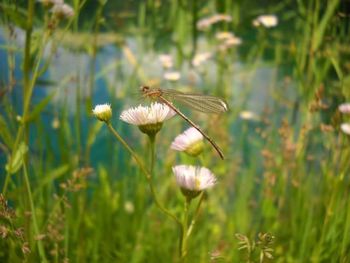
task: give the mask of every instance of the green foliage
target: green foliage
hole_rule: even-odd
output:
[[[0,74],[0,185],[3,193],[0,197],[0,262],[179,262],[179,227],[163,210],[186,222],[189,239],[182,237],[186,245],[183,262],[348,262],[350,253],[350,137],[339,129],[340,123],[350,122],[349,115],[339,113],[338,104],[350,101],[349,32],[348,11],[342,5],[343,1],[298,0],[270,1],[265,6],[255,1],[141,1],[70,1],[74,6],[75,15],[69,19],[58,18],[38,1],[4,1],[0,5],[4,43],[2,47],[8,61],[17,61]],[[206,141],[199,159],[169,150],[170,143],[186,126],[178,117],[164,124],[157,136],[155,165],[151,170],[147,138],[135,127],[127,126],[118,119],[121,110],[141,103],[132,96],[140,84],[200,92],[224,97],[231,110],[224,116],[206,116],[182,109],[187,115],[204,129],[223,149],[226,159],[221,161]],[[206,166],[218,176],[218,184],[193,202],[183,219],[184,200],[170,170],[176,164],[193,164]],[[110,103],[113,110],[111,124],[125,141],[122,145],[109,133],[105,124],[92,118],[92,103]],[[273,28],[253,27],[252,20],[265,12],[276,13],[280,24]],[[232,21],[214,23],[204,31],[195,26],[203,18],[208,18],[217,13],[232,15]],[[227,47],[215,35],[228,31],[243,39],[241,45]],[[161,68],[158,54],[171,53],[173,60],[172,68]],[[155,170],[152,179],[155,192],[164,210],[156,203],[144,172]],[[182,78],[177,82],[164,80],[162,73],[179,70]],[[210,52],[210,59],[196,66],[192,59],[204,52]],[[124,146],[131,147],[140,158],[137,162]],[[19,44],[15,34],[28,38]],[[37,91],[46,93],[39,100],[35,97]],[[26,33],[14,30],[14,26],[27,29]],[[145,164],[146,169],[140,169],[140,163]]]

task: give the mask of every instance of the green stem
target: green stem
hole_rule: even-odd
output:
[[[151,179],[152,179],[151,174],[146,168],[141,160],[135,152],[119,134],[113,127],[110,123],[106,123],[106,124],[108,128],[116,138],[127,150],[130,153],[145,176],[147,180],[154,200],[158,208],[165,214],[171,218],[180,226],[182,225],[182,224],[178,218],[162,206],[159,201],[157,196],[153,185]]]
[[[39,236],[39,230],[36,215],[34,204],[31,191],[30,182],[28,176],[26,163],[24,162],[23,168],[24,174],[24,179],[30,205],[31,212],[33,223],[34,230],[35,236]],[[39,254],[41,259],[41,262],[47,262],[43,245],[41,240],[39,239],[37,242]]]
[[[155,158],[156,158],[155,149],[155,142],[156,136],[154,135],[155,136],[150,135],[149,137],[150,143],[151,158],[150,165],[150,172],[153,177],[154,174]]]
[[[36,64],[33,71],[32,78],[30,78],[30,47],[31,43],[32,23],[33,18],[34,14],[34,1],[30,0],[28,6],[28,18],[26,36],[24,55],[23,69],[24,73],[23,102],[23,113],[20,124],[13,147],[11,156],[9,162],[9,166],[12,166],[13,159],[16,152],[21,139],[25,136],[25,141],[28,136],[27,125],[28,120],[27,116],[29,112],[29,108],[35,83],[39,73],[39,68],[40,64],[44,51],[47,40],[49,36],[49,32],[45,31],[37,59]],[[11,173],[7,173],[3,189],[3,193],[6,194]],[[47,28],[47,26],[44,27]]]
[[[189,238],[189,236],[190,236],[194,226],[198,217],[201,205],[204,199],[204,192],[201,192],[198,203],[196,209],[195,213],[191,221],[191,223],[186,234],[186,237]]]
[[[188,230],[188,225],[189,207],[192,199],[188,197],[186,197],[186,199],[184,207],[184,216],[182,224],[181,240],[180,247],[180,252],[181,262],[185,262],[186,260],[187,250],[187,246],[188,234],[187,236]]]

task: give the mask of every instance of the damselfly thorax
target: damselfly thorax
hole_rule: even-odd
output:
[[[155,88],[151,88],[147,86],[141,86],[141,88],[140,88],[143,95],[143,96],[147,97],[151,99],[158,99],[162,94],[162,90],[160,89]]]
[[[172,101],[176,101],[195,110],[205,113],[210,113],[219,114],[227,111],[228,109],[226,102],[219,98],[214,96],[191,93],[186,93],[170,89],[151,88],[147,86],[142,86],[140,89],[144,97],[147,97],[154,100],[157,100],[165,104],[175,111],[179,115],[192,126],[198,130],[209,142],[214,148],[222,159],[224,159],[224,155],[218,145],[205,133],[201,129],[198,125],[197,125],[180,111],[177,107],[175,107]]]

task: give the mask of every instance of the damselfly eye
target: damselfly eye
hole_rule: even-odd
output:
[[[140,88],[142,92],[145,92],[149,91],[150,88],[147,86],[141,86]]]

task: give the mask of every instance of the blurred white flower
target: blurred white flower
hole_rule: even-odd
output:
[[[215,175],[208,169],[204,167],[199,167],[188,165],[177,165],[172,168],[174,174],[178,185],[181,189],[184,195],[188,197],[194,197],[198,195],[201,191],[210,188],[215,185],[217,181]]]
[[[275,15],[261,15],[254,19],[253,21],[253,25],[257,27],[257,26],[261,26],[261,25],[268,28],[277,26],[278,22],[278,17]]]
[[[203,63],[212,57],[212,53],[208,52],[203,52],[205,53],[200,53],[196,54],[192,60],[192,65],[196,67],[200,66]]]
[[[168,72],[164,73],[164,78],[167,80],[172,81],[176,81],[180,79],[181,75],[179,72],[175,71],[170,71],[172,72]]]
[[[228,15],[222,14],[217,14],[210,17],[203,18],[199,20],[198,21],[196,25],[197,29],[200,30],[206,30],[212,25],[221,21],[225,21],[228,22],[232,21],[232,17]]]
[[[62,3],[64,4],[55,4],[51,10],[51,12],[57,16],[59,18],[70,18],[74,16],[74,11],[72,7],[70,5],[66,4]]]
[[[183,151],[192,156],[196,156],[202,152],[203,148],[203,136],[198,130],[193,127],[190,128],[186,130],[175,138],[171,145],[171,149],[178,151]]]
[[[344,103],[340,105],[339,104],[338,108],[341,113],[346,114],[350,114],[350,103]]]
[[[128,214],[132,214],[133,213],[135,209],[134,204],[130,201],[126,201],[124,204],[124,209]]]
[[[112,110],[110,104],[99,104],[101,105],[96,105],[94,109],[92,111],[94,116],[101,121],[108,122],[109,122],[112,116]]]
[[[234,37],[234,34],[230,32],[218,32],[215,36],[217,40],[224,40],[229,39]]]
[[[246,120],[258,120],[259,118],[254,112],[248,111],[241,111],[239,115],[241,119]]]
[[[173,66],[173,60],[171,56],[172,55],[166,54],[161,54],[160,56],[159,54],[159,59],[162,64],[163,67],[166,68],[172,68]]]
[[[341,124],[340,129],[341,127],[342,132],[348,135],[350,135],[350,123],[345,123]]]
[[[231,33],[227,32],[223,32],[222,34],[218,35],[217,34],[217,39],[221,41],[222,41],[218,48],[219,50],[224,51],[234,46],[237,46],[241,44],[242,42],[241,38],[238,37]]]
[[[120,116],[121,120],[130,124],[137,125],[142,132],[151,135],[155,135],[161,128],[164,121],[169,119],[175,115],[175,112],[165,104],[157,103],[153,103],[149,106],[143,106],[139,105],[138,107],[128,109],[123,111]]]
[[[52,128],[56,130],[57,129],[60,127],[60,122],[58,118],[56,117],[54,117],[51,123]]]
[[[242,41],[241,38],[234,36],[233,37],[226,39],[226,42],[225,40],[224,45],[226,45],[228,47],[239,45],[243,42]]]

